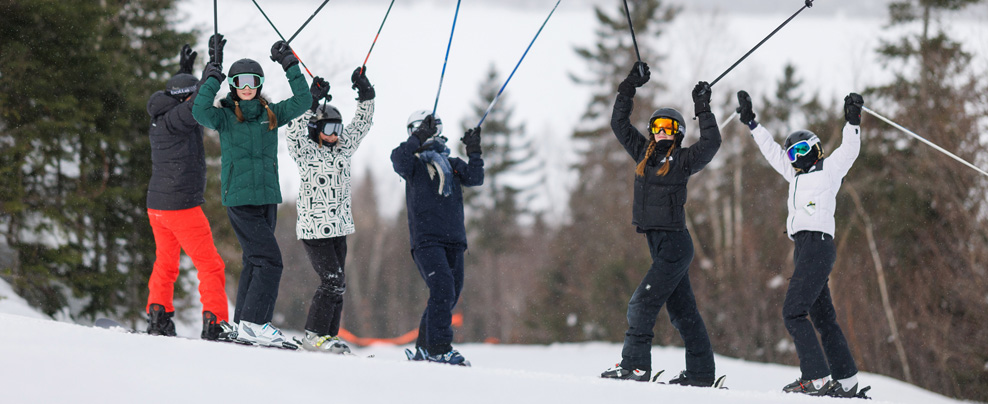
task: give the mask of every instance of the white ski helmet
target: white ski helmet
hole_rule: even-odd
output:
[[[407,123],[407,130],[410,137],[412,133],[419,126],[426,116],[431,115],[433,111],[425,110],[419,110],[412,113],[409,117]],[[443,125],[440,117],[436,114],[435,118],[437,130],[434,136],[438,136],[442,134]]]

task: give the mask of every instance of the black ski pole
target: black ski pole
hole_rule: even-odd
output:
[[[442,86],[450,49],[453,37],[453,33],[455,32],[455,27],[460,7],[461,0],[458,0],[451,31],[451,33],[447,48],[440,80],[439,86],[436,97],[433,111],[432,115],[435,117]]]
[[[318,8],[305,22],[286,42],[290,44],[292,41],[305,27],[321,10],[330,0],[325,0]]]
[[[269,22],[270,26],[274,29],[278,36],[284,41],[285,39],[277,28],[259,5],[256,0],[252,0],[252,1],[260,12],[261,12],[265,19]],[[293,53],[299,61],[311,78],[314,78],[313,74],[309,70],[302,60],[298,56],[292,48]]]
[[[637,58],[639,62],[641,62],[641,58],[635,35],[630,14],[630,11],[628,5],[627,0],[624,0],[624,4],[632,39]],[[644,76],[644,72],[643,68],[639,65],[639,72],[641,76]]]
[[[369,51],[361,67],[360,74],[362,74],[370,55],[387,19],[392,7],[394,3],[394,0],[392,0],[390,5],[375,37],[373,41]]]
[[[214,37],[218,37],[218,23],[217,0],[213,0],[214,6]],[[218,49],[215,48],[215,44],[210,43],[212,44],[209,45],[213,46],[213,53],[214,55],[218,55]]]
[[[712,87],[722,78],[732,70],[745,59],[770,38],[806,8],[811,8],[813,0],[805,0],[805,5],[785,21],[760,42],[743,56],[729,68],[713,81],[709,84]]]

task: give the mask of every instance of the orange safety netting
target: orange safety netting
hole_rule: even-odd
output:
[[[393,338],[365,338],[357,336],[345,329],[341,328],[338,336],[349,343],[361,346],[366,346],[374,344],[383,344],[402,345],[414,342],[418,336],[418,329],[412,330],[400,336]],[[452,315],[452,325],[458,328],[462,326],[463,322],[462,314],[458,313]]]

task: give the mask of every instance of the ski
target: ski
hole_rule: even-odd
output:
[[[711,387],[719,389],[729,389],[723,385],[726,380],[726,375],[722,375],[717,378]],[[669,384],[665,382],[658,381],[659,377],[664,373],[664,370],[658,370],[656,374],[652,377],[651,382],[659,384]],[[693,386],[696,387],[703,387],[701,386]]]

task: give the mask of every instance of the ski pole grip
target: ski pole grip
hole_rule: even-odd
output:
[[[805,6],[808,8],[812,8],[813,4],[813,0],[805,0]]]

